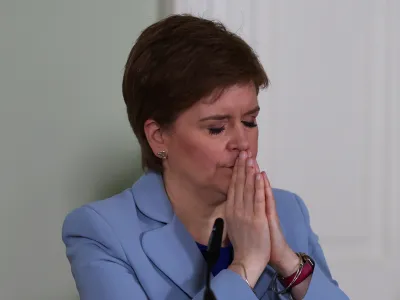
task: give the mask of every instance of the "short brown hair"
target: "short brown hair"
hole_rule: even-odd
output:
[[[155,156],[147,140],[144,130],[145,120],[152,119],[158,123],[160,127],[165,128],[173,124],[179,114],[190,107],[198,101],[218,91],[219,96],[224,89],[236,84],[254,83],[257,90],[268,87],[269,80],[257,56],[250,46],[237,35],[227,30],[225,26],[219,22],[209,20],[189,15],[172,15],[146,28],[138,38],[129,55],[125,68],[122,86],[124,100],[126,104],[129,121],[141,147],[142,155],[142,168],[159,172],[163,171],[161,159]]]

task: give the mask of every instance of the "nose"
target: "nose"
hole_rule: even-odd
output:
[[[239,151],[237,152],[244,151],[248,151],[250,146],[249,140],[247,134],[242,126],[239,126],[233,130],[232,133],[231,139],[229,141],[228,145],[228,149],[232,151]]]

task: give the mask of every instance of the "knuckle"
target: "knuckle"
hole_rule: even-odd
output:
[[[256,194],[261,195],[265,194],[264,193],[264,189],[263,188],[258,186],[257,188],[256,186]]]
[[[255,202],[260,203],[264,201],[264,197],[263,199],[262,195],[258,194],[257,196],[256,194],[255,201]]]
[[[242,209],[236,209],[238,208],[234,209],[233,214],[234,217],[237,218],[242,218],[244,214]]]
[[[253,186],[250,185],[246,185],[244,190],[245,190],[246,193],[251,193],[254,189],[253,190]]]
[[[250,216],[242,214],[241,218],[242,222],[246,224],[250,224],[252,222],[252,218]]]

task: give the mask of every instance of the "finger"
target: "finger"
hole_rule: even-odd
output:
[[[231,179],[228,190],[227,197],[226,209],[230,212],[231,212],[234,206],[235,189],[237,174],[237,159],[234,166]]]
[[[260,169],[257,161],[255,159],[255,169],[256,173],[260,173]]]
[[[254,159],[250,158],[248,158],[246,162],[246,178],[244,192],[243,198],[244,204],[243,208],[244,210],[244,214],[248,216],[254,216],[254,204],[255,186],[254,188],[255,180],[255,179]]]
[[[277,216],[275,199],[274,198],[271,185],[266,173],[263,171],[262,173],[264,181],[264,185],[266,201],[266,211],[267,217],[271,217],[274,218]]]
[[[239,156],[237,163],[237,170],[235,187],[234,204],[234,208],[240,211],[243,210],[244,205],[243,200],[244,187],[245,183],[246,174],[245,174],[247,153],[243,151],[242,151]]]
[[[257,217],[263,217],[265,214],[266,209],[265,208],[266,205],[264,185],[264,181],[261,173],[257,172],[255,178],[256,176],[255,183],[255,187],[254,208],[254,215]]]

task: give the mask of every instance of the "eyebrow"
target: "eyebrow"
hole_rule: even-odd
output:
[[[199,122],[201,122],[209,120],[223,120],[232,118],[232,116],[227,114],[223,115],[219,114],[215,115],[213,115],[200,119]],[[259,112],[261,107],[257,106],[244,114],[244,116],[246,116],[254,114]]]

